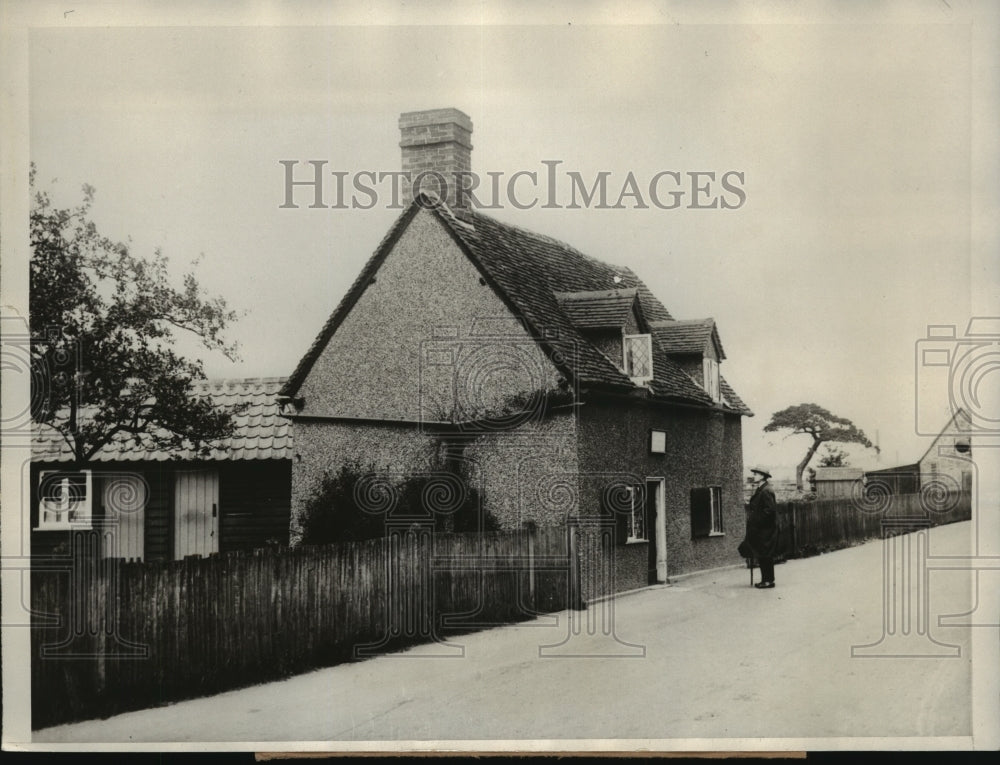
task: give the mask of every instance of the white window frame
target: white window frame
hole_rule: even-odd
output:
[[[641,543],[646,543],[649,541],[648,534],[648,519],[645,514],[645,497],[641,492],[637,498],[637,486],[627,486],[630,500],[630,513],[628,521],[628,532],[626,536],[626,544]],[[635,527],[635,520],[637,512],[641,515],[643,522],[643,529],[645,536],[641,537],[637,537],[633,535]],[[640,500],[637,510],[637,499]]]
[[[710,516],[711,526],[709,536],[724,536],[724,530],[721,491],[721,486],[709,486],[710,508]]]
[[[37,530],[58,530],[92,528],[93,510],[93,478],[91,470],[51,470],[40,472],[38,491],[38,523]],[[46,485],[47,476],[64,476],[60,481],[62,488],[62,506],[58,511],[46,509],[46,499],[42,494],[42,487]],[[79,504],[79,508],[70,507],[68,483],[70,475],[82,475],[85,479],[85,497]],[[57,518],[61,516],[63,520],[50,519],[49,515]],[[71,521],[70,519],[71,512],[76,516]]]
[[[718,403],[722,400],[719,362],[713,358],[706,356],[703,359],[703,375],[704,387],[714,402]]]
[[[642,385],[653,379],[653,359],[652,338],[652,334],[635,334],[631,335],[625,334],[623,338],[622,355],[624,371],[636,385]],[[645,341],[649,363],[649,372],[648,376],[633,376],[633,371],[629,363],[629,340],[641,339]]]
[[[666,453],[666,431],[654,429],[650,429],[649,451],[651,455],[661,455]]]

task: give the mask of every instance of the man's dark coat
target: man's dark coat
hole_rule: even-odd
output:
[[[747,539],[757,559],[775,557],[778,541],[778,529],[776,513],[776,501],[774,492],[768,483],[764,481],[756,490],[748,503],[747,532]]]

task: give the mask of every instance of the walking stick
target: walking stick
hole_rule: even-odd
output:
[[[753,572],[755,555],[754,557],[752,546],[749,545],[746,536],[737,549],[744,558],[750,571],[750,583],[753,587]]]

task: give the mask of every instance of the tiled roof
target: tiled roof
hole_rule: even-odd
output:
[[[710,395],[664,352],[654,333],[653,370],[653,379],[647,383],[653,392],[658,396],[679,398],[708,405],[712,403]]]
[[[136,447],[125,435],[102,448],[92,460],[97,462],[191,460],[229,461],[290,459],[292,455],[292,435],[290,422],[279,415],[277,394],[288,378],[280,377],[210,380],[198,385],[198,395],[208,395],[216,406],[232,411],[239,409],[234,415],[236,431],[233,437],[217,444],[208,457],[199,457],[191,450],[167,451],[148,443]],[[72,456],[68,446],[59,435],[47,428],[36,429],[32,447],[32,456],[34,461],[70,461]]]
[[[720,360],[726,358],[715,325],[714,319],[709,318],[697,320],[653,321],[650,325],[660,344],[668,354],[702,354],[710,340],[714,340],[718,349]]]
[[[576,372],[582,383],[625,388],[633,388],[631,380],[583,336],[567,315],[560,309],[554,293],[638,288],[638,279],[626,269],[615,268],[587,256],[559,241],[500,222],[479,213],[467,213],[466,218],[471,225],[457,222],[445,205],[434,208],[464,245],[485,276],[508,301],[515,314],[520,315],[547,345],[570,363],[564,371],[571,376]],[[640,293],[640,307],[646,309]]]
[[[477,211],[465,211],[459,220],[445,204],[421,194],[397,220],[342,301],[331,316],[281,391],[283,395],[294,396],[330,337],[353,306],[403,230],[421,206],[433,210],[494,290],[550,351],[564,373],[588,386],[627,390],[636,388],[628,376],[584,337],[572,314],[575,309],[566,310],[566,293],[636,293],[640,316],[647,322],[673,322],[673,317],[642,281],[628,268],[609,265],[593,258],[560,241],[494,219]],[[666,353],[654,353],[654,380],[651,386],[654,396],[710,404],[710,397]],[[746,414],[751,413],[730,390],[727,401],[739,403],[731,408]]]
[[[749,408],[734,391],[724,377],[720,376],[720,386],[721,392],[729,408],[740,412],[751,417],[753,413]]]
[[[620,328],[625,326],[636,301],[637,289],[627,289],[575,292],[568,293],[562,292],[554,293],[559,305],[570,320],[576,327],[584,329],[611,328]]]
[[[636,289],[640,313],[647,323],[672,322],[673,317],[642,281],[629,269],[612,266],[590,257],[562,242],[500,222],[478,212],[467,212],[464,217],[472,227],[461,222],[455,229],[485,271],[543,338],[546,330],[555,329],[560,336],[572,339],[577,355],[580,375],[583,383],[634,387],[630,379],[578,332],[578,328],[560,307],[557,294]],[[697,403],[711,404],[710,396],[679,366],[665,354],[654,351],[654,378],[649,384],[655,396]],[[746,415],[751,413],[733,393],[726,401],[738,403],[729,407]],[[443,220],[456,220],[445,205],[437,206]]]

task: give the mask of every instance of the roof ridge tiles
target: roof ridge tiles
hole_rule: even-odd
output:
[[[630,297],[638,296],[638,289],[634,287],[628,288],[613,288],[597,290],[565,291],[552,291],[557,300],[585,299],[589,297],[609,297],[613,296]]]
[[[708,317],[701,319],[685,319],[655,320],[648,322],[651,327],[658,328],[669,328],[677,326],[699,326],[715,322],[714,318]]]

